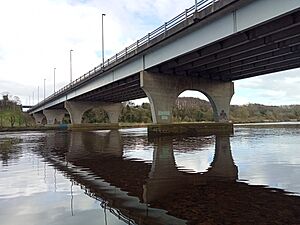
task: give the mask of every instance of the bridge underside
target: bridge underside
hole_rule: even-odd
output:
[[[300,9],[288,14],[245,31],[237,33],[233,35],[204,47],[151,68],[151,72],[157,72],[167,74],[191,76],[198,76],[209,79],[217,80],[230,81],[252,77],[300,67]]]
[[[166,74],[171,75],[198,77],[212,80],[231,81],[292,69],[300,67],[300,9],[289,14],[265,23],[248,30],[238,33],[204,47],[161,64],[153,67],[147,71],[157,73],[162,75]],[[91,91],[71,100],[80,101],[121,102],[147,97],[140,85],[140,74],[135,74],[124,79],[116,81],[110,84]],[[60,104],[52,108],[63,108],[63,104]]]
[[[82,101],[91,101],[114,102],[122,102],[136,99],[146,97],[146,96],[145,92],[141,89],[140,84],[140,74],[136,74],[134,75],[121,80],[116,81],[108,85],[104,86],[92,91],[82,95],[76,98],[75,100]]]

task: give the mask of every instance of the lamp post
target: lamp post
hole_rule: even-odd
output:
[[[54,68],[54,94],[55,92],[55,74],[56,68]]]
[[[70,53],[70,84],[72,81],[72,54],[73,50],[71,48]]]
[[[103,14],[102,12],[102,67],[104,67],[104,24],[103,19],[106,14]]]
[[[45,85],[46,79],[44,77],[44,101],[45,99],[45,91],[46,93],[45,89]]]
[[[38,102],[36,103],[39,103],[39,87],[38,85],[38,90],[37,94]]]

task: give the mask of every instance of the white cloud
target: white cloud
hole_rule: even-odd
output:
[[[114,54],[155,28],[166,20],[170,19],[185,8],[193,4],[191,0],[183,2],[178,0],[174,1],[165,0],[161,1],[132,1],[128,0],[122,1],[113,0],[109,1],[82,1],[62,0],[58,1],[44,0],[13,0],[0,2],[0,25],[1,29],[0,42],[0,92],[8,91],[13,95],[19,95],[24,104],[33,91],[37,92],[37,86],[39,86],[42,94],[43,79],[46,78],[47,90],[53,90],[53,68],[56,67],[56,90],[69,82],[69,50],[73,48],[73,77],[79,77],[99,64],[101,60],[101,13],[106,13],[104,20],[106,58]],[[12,84],[7,87],[7,83]]]
[[[254,103],[258,103],[270,105],[300,104],[300,97],[299,93],[300,81],[299,77],[300,69],[295,69],[293,70],[285,71],[271,74],[263,76],[251,78],[243,80],[236,81],[235,84],[236,95],[246,98],[249,102]]]
[[[232,105],[241,105],[248,104],[250,103],[248,98],[237,95],[233,95],[231,102]]]

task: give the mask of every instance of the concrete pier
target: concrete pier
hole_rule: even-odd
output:
[[[156,73],[143,71],[140,73],[141,87],[149,98],[153,122],[155,124],[168,124],[172,123],[172,109],[174,106],[176,100],[181,93],[187,90],[194,90],[203,93],[209,100],[212,106],[215,122],[227,122],[229,118],[230,101],[234,93],[234,82],[227,82],[211,80],[195,77],[189,77]]]

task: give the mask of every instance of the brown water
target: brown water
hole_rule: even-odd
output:
[[[209,224],[300,224],[300,128],[265,128],[236,128],[234,136],[177,137],[148,140],[145,129],[137,129],[114,131],[72,132],[34,132],[0,133],[0,225],[81,224],[108,224],[112,225],[135,224],[146,225]]]

